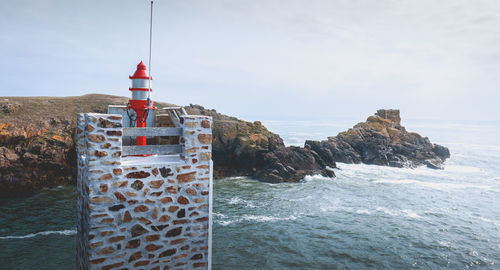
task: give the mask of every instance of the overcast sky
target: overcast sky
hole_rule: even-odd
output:
[[[272,0],[156,0],[155,4],[152,72],[154,83],[153,99],[184,105],[195,103],[249,120],[270,119],[295,119],[343,117],[364,119],[379,108],[400,108],[404,117],[413,119],[496,120],[500,115],[500,3],[496,0],[451,0],[447,1],[423,0],[316,0],[288,1]],[[149,1],[42,1],[16,1],[3,1],[0,10],[0,77],[1,81],[0,96],[22,95],[27,96],[39,95],[62,96],[98,93],[129,96],[129,78],[139,61],[147,62],[148,48]]]

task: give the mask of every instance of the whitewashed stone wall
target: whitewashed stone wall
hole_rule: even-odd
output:
[[[183,146],[182,151],[178,158],[169,158],[167,162],[161,162],[161,158],[122,158],[122,120],[120,115],[100,114],[83,114],[78,116],[77,140],[78,162],[78,220],[77,269],[210,269],[212,167],[211,154],[211,118],[204,116],[185,116],[180,119],[184,134],[180,140]]]

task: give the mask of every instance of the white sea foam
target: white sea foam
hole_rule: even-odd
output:
[[[295,220],[296,218],[296,217],[292,215],[288,217],[279,217],[260,215],[244,215],[243,218],[243,220],[250,220],[260,222],[276,221],[289,220]]]
[[[314,180],[333,180],[331,179],[333,178],[324,176],[317,174],[313,175],[307,175],[304,177],[304,181],[308,182]]]
[[[228,202],[228,204],[235,205],[233,204],[237,204],[241,202],[241,201],[242,200],[237,197],[232,197]]]
[[[219,218],[224,218],[227,216],[221,213],[218,213],[214,212],[213,215],[214,217]]]
[[[490,190],[494,189],[490,186],[484,185],[468,184],[450,183],[442,182],[444,183],[432,182],[427,182],[408,179],[385,179],[381,180],[373,181],[373,183],[388,184],[412,184],[422,186],[428,188],[440,190],[459,189],[465,189],[472,188]]]
[[[322,207],[319,209],[323,212],[339,211],[350,212],[362,215],[373,215],[381,212],[387,215],[394,216],[399,216],[413,218],[418,219],[423,217],[413,211],[409,209],[391,209],[384,207],[377,207],[374,209],[368,209],[364,208],[358,209],[350,207],[343,207],[331,206],[329,207]]]
[[[228,202],[228,204],[233,205],[238,204],[242,204],[248,206],[246,207],[254,208],[256,207],[252,202],[242,199],[238,197],[232,197]]]
[[[413,218],[422,218],[421,216],[411,210],[407,209],[398,210],[394,209],[390,209],[383,207],[378,207],[377,206],[376,211],[382,212],[388,215],[393,216],[403,216]]]
[[[308,195],[308,196],[301,197],[294,199],[286,199],[291,202],[296,202],[309,201],[315,198],[316,198],[316,197],[312,195]]]
[[[249,178],[245,176],[235,176],[233,177],[228,178],[226,179],[237,180],[241,180]]]
[[[226,226],[235,222],[234,220],[229,220],[227,221],[217,221],[217,223],[223,226]]]
[[[422,176],[440,176],[451,173],[454,174],[470,174],[482,172],[481,168],[472,166],[450,165],[445,165],[443,170],[438,170],[430,169],[424,166],[422,166],[415,168],[401,168],[381,166],[376,165],[358,164],[349,164],[337,163],[338,167],[342,169],[341,171],[336,171],[337,176],[341,176],[357,178],[362,177],[362,175],[379,175],[382,171],[382,173],[403,175]]]
[[[366,209],[359,209],[355,211],[357,214],[371,214],[372,212],[370,210]]]
[[[291,215],[287,217],[279,217],[260,215],[245,215],[240,218],[231,220],[221,220],[216,222],[222,226],[226,226],[233,223],[237,223],[245,221],[264,222],[271,222],[289,220],[293,220],[297,219],[297,217],[293,215]]]
[[[402,212],[405,216],[413,218],[421,218],[423,217],[419,215],[411,210],[407,209],[403,209],[402,211],[401,209],[401,214]]]
[[[28,234],[23,236],[6,236],[0,237],[0,241],[2,239],[20,239],[31,238],[42,235],[49,235],[53,234],[68,235],[72,235],[76,234],[76,230],[63,230],[61,231],[46,231]]]
[[[358,178],[363,175],[379,175],[380,173],[403,174],[433,176],[440,172],[439,170],[435,170],[427,168],[423,166],[414,169],[408,168],[402,168],[382,166],[377,165],[359,164],[353,164],[337,163],[337,165],[341,170],[336,172],[337,176],[344,176],[349,177]]]
[[[481,169],[477,167],[469,166],[450,165],[445,166],[445,172],[463,173],[476,173],[481,171]]]
[[[480,217],[478,217],[478,219],[486,222],[494,224],[495,226],[499,226],[500,228],[500,221],[497,221],[486,218]]]
[[[449,247],[451,246],[451,243],[446,241],[438,241],[438,244],[442,246]]]

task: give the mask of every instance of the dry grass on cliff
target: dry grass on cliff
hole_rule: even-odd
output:
[[[17,136],[21,135],[25,137],[41,136],[68,142],[76,122],[77,113],[90,112],[106,113],[108,105],[126,105],[130,98],[117,96],[98,94],[89,94],[81,96],[59,97],[0,97],[0,137]],[[276,135],[269,131],[259,122],[252,123],[219,113],[212,109],[206,109],[198,104],[184,107],[189,114],[212,116],[214,121],[215,144],[219,138],[230,141],[236,138],[251,145],[266,142],[269,137]],[[175,105],[162,102],[154,102],[158,108]]]
[[[40,124],[52,118],[61,121],[65,121],[72,122],[76,121],[76,114],[83,112],[106,112],[108,104],[124,104],[129,100],[124,97],[96,94],[90,94],[88,95],[69,97],[0,97],[0,121],[14,124],[29,125],[35,125]]]

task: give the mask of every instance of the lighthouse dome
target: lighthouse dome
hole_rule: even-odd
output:
[[[132,91],[148,91],[152,88],[151,82],[152,78],[150,78],[147,69],[146,65],[141,61],[137,66],[137,69],[133,75],[128,77],[131,79],[131,86],[129,89]],[[138,93],[138,95],[143,96],[147,95],[144,93]]]
[[[137,66],[137,69],[133,75],[134,76],[129,76],[130,79],[149,79],[149,76],[146,65],[141,61]]]

